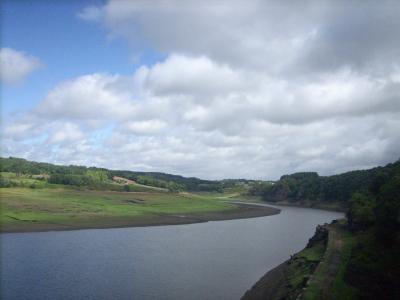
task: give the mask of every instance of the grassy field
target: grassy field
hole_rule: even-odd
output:
[[[75,190],[71,188],[36,188],[13,187],[0,189],[2,205],[1,222],[3,231],[13,231],[28,228],[61,228],[70,226],[81,227],[90,227],[102,224],[114,225],[122,224],[133,221],[146,221],[166,215],[173,214],[182,214],[221,211],[234,208],[234,205],[223,202],[218,199],[211,197],[191,194],[131,192],[95,191],[87,190]]]
[[[229,201],[236,200],[246,201],[246,198],[241,195],[246,193],[246,187],[242,186],[228,188],[221,193],[209,193],[169,192],[165,189],[142,185],[130,180],[120,177],[114,177],[112,181],[108,179],[99,186],[81,186],[65,185],[49,183],[43,175],[34,176],[30,175],[18,175],[14,173],[1,172],[2,188],[0,188],[1,206],[0,223],[2,232],[54,230],[89,228],[98,228],[153,225],[178,224],[246,217],[252,217],[277,213],[277,211],[268,211],[259,207],[242,209],[241,205],[229,203]],[[247,201],[254,202],[254,197]]]

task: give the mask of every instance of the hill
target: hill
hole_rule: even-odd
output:
[[[291,257],[291,259],[269,272],[247,292],[243,298],[247,300],[268,299],[400,299],[400,260],[398,254],[400,250],[400,161],[391,164],[367,170],[349,172],[334,176],[322,177],[315,173],[299,173],[283,176],[277,183],[257,188],[264,200],[298,205],[316,206],[329,205],[339,207],[346,210],[346,219],[318,228],[315,235],[304,250]]]
[[[0,218],[1,231],[6,232],[56,230],[88,228],[102,228],[132,226],[145,226],[167,224],[178,224],[261,216],[278,213],[277,209],[245,206],[226,202],[228,198],[237,196],[247,189],[245,180],[210,181],[167,174],[111,170],[101,168],[78,166],[65,166],[29,161],[22,158],[0,158],[1,167],[0,180],[1,211]]]
[[[260,186],[255,186],[249,192],[253,194],[261,196],[264,201],[271,202],[293,204],[305,206],[328,207],[334,207],[342,209],[348,208],[350,199],[355,192],[376,195],[380,186],[391,178],[400,175],[400,160],[382,167],[378,167],[367,170],[359,170],[331,176],[320,176],[314,172],[306,172],[296,173],[289,175],[283,175],[280,180],[272,184],[264,184]]]
[[[75,165],[65,166],[39,162],[30,161],[20,158],[10,157],[8,158],[0,158],[1,172],[10,172],[19,175],[29,175],[44,179],[50,183],[66,185],[81,186],[90,187],[94,189],[102,189],[121,190],[121,188],[114,185],[113,177],[120,177],[129,180],[129,185],[125,186],[125,190],[133,189],[137,190],[137,185],[155,187],[175,192],[180,191],[217,192],[221,192],[226,188],[232,187],[244,180],[226,180],[220,181],[204,180],[193,177],[187,177],[157,172],[143,172],[123,170],[111,170],[103,168],[79,166]],[[7,181],[4,177],[0,183],[2,185],[13,184],[12,181]]]

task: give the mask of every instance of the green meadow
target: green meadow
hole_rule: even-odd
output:
[[[254,197],[247,197],[248,184],[236,182],[219,183],[203,181],[198,179],[191,179],[185,183],[184,179],[167,174],[155,175],[140,175],[127,171],[114,171],[73,166],[66,167],[30,162],[24,160],[10,158],[2,160],[3,172],[0,173],[0,187],[1,206],[0,223],[2,232],[54,230],[154,225],[177,224],[208,220],[207,214],[226,214],[228,210],[234,211],[238,206],[228,202],[233,200],[254,201]],[[198,189],[190,192],[183,188],[184,183]],[[172,179],[177,181],[166,181]]]
[[[197,195],[189,193],[151,192],[124,192],[77,189],[50,184],[43,182],[41,186],[29,187],[32,183],[37,184],[35,179],[24,179],[26,186],[9,187],[1,189],[1,225],[3,231],[14,231],[32,229],[61,228],[76,227],[109,226],[127,224],[135,224],[136,221],[151,222],[156,218],[161,221],[163,217],[176,214],[191,214],[220,211],[234,208],[234,205],[227,203],[216,197],[207,195]]]

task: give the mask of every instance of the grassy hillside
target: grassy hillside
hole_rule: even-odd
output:
[[[231,211],[239,207],[225,201],[239,196],[248,190],[247,180],[206,181],[198,179],[160,173],[149,173],[111,170],[100,168],[89,168],[81,166],[61,166],[45,163],[39,163],[17,158],[0,158],[1,168],[0,178],[1,212],[1,223],[3,231],[23,231],[55,229],[131,226],[184,223],[198,221],[199,214],[203,214],[202,219],[219,219],[223,217],[216,215],[205,217],[204,213]],[[246,211],[247,216],[254,216],[260,213]],[[240,217],[237,211],[231,216],[235,218]]]
[[[37,166],[42,164],[16,159],[7,159],[8,166],[4,168],[9,172],[1,172],[0,183],[1,208],[0,221],[2,231],[24,231],[114,227],[188,223],[206,220],[234,218],[245,216],[267,215],[269,212],[244,211],[239,209],[237,205],[230,204],[225,201],[238,196],[247,190],[244,184],[229,184],[221,191],[213,191],[181,192],[155,186],[141,184],[134,180],[114,175],[114,171],[109,170],[78,167],[74,166],[70,167],[56,166],[48,164],[38,170],[28,168],[28,166]],[[24,168],[19,168],[12,164],[21,162]]]
[[[141,185],[156,187],[170,190],[174,192],[181,191],[198,191],[221,192],[226,188],[235,186],[237,182],[246,180],[234,180],[214,181],[198,179],[193,177],[189,178],[181,176],[155,172],[138,172],[122,170],[111,170],[103,168],[90,167],[70,165],[71,166],[64,166],[30,161],[19,158],[10,157],[8,158],[0,158],[1,171],[14,173],[18,175],[24,174],[25,175],[45,176],[46,180],[52,183],[68,185],[83,186],[90,187],[96,189],[111,189],[109,185],[114,177],[122,177]],[[4,186],[4,180],[0,183]]]

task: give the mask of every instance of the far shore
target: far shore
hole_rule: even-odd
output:
[[[261,206],[256,204],[236,203],[236,208],[218,211],[198,213],[174,214],[151,214],[134,218],[110,218],[80,221],[75,224],[69,224],[37,222],[27,222],[14,227],[9,226],[1,228],[1,233],[43,232],[50,231],[64,231],[86,229],[100,229],[115,228],[138,227],[176,225],[199,223],[211,221],[216,221],[240,219],[268,216],[279,214],[281,210],[277,208],[266,206]]]
[[[314,203],[313,204],[307,203],[292,202],[284,201],[278,201],[276,202],[268,201],[261,202],[267,205],[286,206],[291,207],[308,208],[325,210],[330,211],[342,212],[346,212],[346,208],[336,205],[330,205]]]

